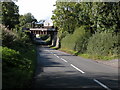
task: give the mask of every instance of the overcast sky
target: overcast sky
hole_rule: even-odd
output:
[[[19,6],[19,14],[25,15],[24,14],[29,12],[33,14],[31,15],[35,15],[34,16],[38,21],[42,19],[50,19],[52,15],[52,12],[55,8],[55,6],[52,6],[55,4],[56,0],[17,0],[19,1],[15,3]]]

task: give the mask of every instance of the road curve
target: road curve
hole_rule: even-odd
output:
[[[101,64],[89,59],[85,59],[77,56],[74,56],[70,54],[49,48],[46,46],[38,46],[37,49],[37,54],[38,52],[37,59],[37,66],[35,75],[34,79],[34,83],[33,88],[86,88],[91,89],[89,88],[98,89],[111,90],[118,89],[118,68],[114,68],[103,64]]]

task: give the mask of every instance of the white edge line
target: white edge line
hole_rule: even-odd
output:
[[[109,88],[108,87],[97,80],[95,79],[93,79],[94,81],[100,85],[108,90],[112,90]]]
[[[67,62],[65,59],[61,58],[64,62]]]
[[[84,72],[72,64],[70,65],[82,73],[86,73]]]

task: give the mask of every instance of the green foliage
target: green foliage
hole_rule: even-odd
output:
[[[0,2],[0,5],[2,5],[2,10],[1,9],[0,11],[2,11],[2,16],[1,17],[0,15],[0,20],[2,20],[2,24],[0,24],[0,28],[2,32],[0,32],[1,35],[2,33],[2,37],[0,37],[0,42],[2,39],[2,46],[4,47],[0,47],[0,54],[2,54],[2,58],[0,55],[0,59],[1,57],[3,61],[2,64],[3,68],[2,76],[3,82],[2,87],[3,89],[10,88],[30,88],[31,84],[31,82],[35,68],[36,61],[36,57],[35,48],[31,42],[31,41],[26,32],[23,32],[23,27],[28,28],[30,28],[33,21],[36,21],[32,14],[30,13],[25,14],[20,16],[18,12],[19,12],[18,6],[13,2],[12,1],[10,2]],[[1,13],[0,14],[1,15]]]
[[[78,14],[75,12],[79,11],[79,10],[77,6],[79,4],[73,3],[57,2],[56,5],[56,9],[54,11],[54,15],[52,17],[53,22],[56,27],[58,27],[59,31],[61,32],[65,32],[66,31],[71,34],[73,33],[75,28],[78,24]]]
[[[38,22],[37,21],[31,13],[26,13],[28,14],[20,15],[19,22],[20,20],[20,24],[19,24],[21,27],[30,28],[32,27],[32,23],[34,22]]]
[[[2,8],[0,8],[0,24],[2,24]],[[2,7],[2,3],[0,1],[0,7]]]
[[[100,60],[109,60],[118,59],[118,56],[117,55],[107,56],[93,56],[87,53],[81,54],[79,53],[78,55],[85,58],[92,59],[97,60],[95,59]]]
[[[7,28],[12,29],[16,26],[15,25],[19,24],[19,15],[18,11],[19,13],[18,6],[13,2],[2,2],[2,22]]]
[[[119,25],[120,17],[119,19],[120,7],[120,2],[82,2],[78,3],[64,2],[57,2],[56,5],[56,9],[54,11],[54,15],[52,17],[53,22],[56,27],[58,27],[59,32],[63,32],[62,33],[66,31],[71,34],[72,34],[77,26],[85,25],[89,25],[89,28],[91,28],[91,33],[106,31],[113,32],[119,32],[120,30]]]
[[[118,39],[118,35],[113,34],[113,33],[108,32],[104,32],[98,33],[98,32],[94,34],[93,35],[89,40],[87,48],[87,52],[92,55],[95,56],[104,56],[115,55],[113,54],[117,55],[120,42],[119,44]]]
[[[3,51],[2,49],[3,53],[2,52],[3,56],[3,65],[2,63],[3,69],[3,74],[2,72],[3,78],[3,89],[10,88],[30,88],[31,84],[31,82],[35,68],[36,61],[35,60],[36,56],[35,49],[33,46],[30,46],[30,48],[23,48],[27,50],[26,51],[25,53],[21,53],[11,49],[7,48],[8,47],[3,47]]]
[[[72,38],[70,34],[69,34],[64,38],[62,39],[61,44],[61,48],[66,48],[72,50],[74,49],[75,44],[73,39],[70,38]]]
[[[74,50],[79,52],[80,53],[84,53],[86,51],[87,47],[88,40],[90,36],[89,28],[88,30],[86,26],[81,26],[80,28],[76,29],[72,37],[73,37],[77,40],[75,40],[75,45]],[[87,30],[86,31],[86,29],[87,29]]]
[[[2,45],[12,49],[14,49],[18,51],[18,50],[21,51],[25,51],[22,49],[27,47],[28,45],[29,47],[30,41],[31,43],[30,38],[28,38],[28,37],[25,33],[20,30],[17,32],[14,31],[14,32],[7,29],[3,26],[1,27],[2,31]]]
[[[23,32],[22,31],[22,30],[16,32],[16,29],[15,31],[11,31],[7,29],[2,25],[1,27],[2,31],[2,36],[3,38],[2,39],[4,48],[3,46],[2,51],[2,56],[3,64],[2,62],[3,70],[3,74],[2,72],[3,78],[3,89],[8,88],[23,88],[31,86],[31,82],[33,75],[35,67],[35,60],[36,56],[35,49],[32,44],[30,40],[27,35]]]
[[[114,53],[115,55],[116,56],[119,51],[118,35],[120,31],[119,23],[120,21],[120,14],[119,16],[120,10],[120,2],[82,2],[78,3],[64,2],[56,2],[56,9],[54,10],[54,14],[52,17],[53,22],[56,27],[58,27],[58,36],[60,40],[61,46],[63,48],[67,50],[68,49],[77,51],[77,53],[75,54],[84,53],[87,51],[91,55],[92,55],[97,58],[97,57],[100,58],[107,57],[108,59],[108,54],[111,59]],[[93,37],[90,38],[90,37],[93,33]],[[76,29],[76,27],[81,27],[78,29]],[[84,28],[81,28],[85,26],[88,26]],[[88,43],[89,40],[89,45]],[[86,28],[88,29],[85,29]]]
[[[120,20],[118,13],[120,13],[119,10],[120,9],[119,5],[120,3],[118,2],[106,2],[108,3],[102,2],[100,3],[94,2],[92,6],[93,10],[92,13],[95,15],[90,16],[91,18],[93,23],[92,26],[94,29],[94,31],[99,31],[99,32],[103,31],[116,32],[120,31],[119,27],[119,23],[118,23]],[[95,12],[97,13],[94,13]]]
[[[3,26],[1,27],[2,31],[2,42],[3,46],[8,46],[8,47],[12,46],[13,42],[15,42],[17,37],[18,36],[14,33],[10,31],[4,27]]]
[[[89,32],[86,32],[85,27],[86,26],[82,26],[79,28],[75,29],[75,31],[72,35],[68,34],[65,38],[62,39],[62,42],[61,47],[64,48],[68,48],[68,49],[77,51],[82,53],[86,51],[87,43],[88,39],[90,36]]]
[[[13,68],[26,69],[26,70],[30,68],[30,66],[31,62],[29,60],[22,58],[22,57],[19,52],[16,51],[8,48],[7,47],[3,47],[2,49],[2,53],[3,67],[4,72],[5,71],[9,68]]]

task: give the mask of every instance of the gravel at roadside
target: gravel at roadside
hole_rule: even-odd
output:
[[[120,68],[119,63],[119,59],[113,59],[115,60],[104,61],[100,60],[96,60],[96,62],[100,63],[114,67],[119,68]]]

